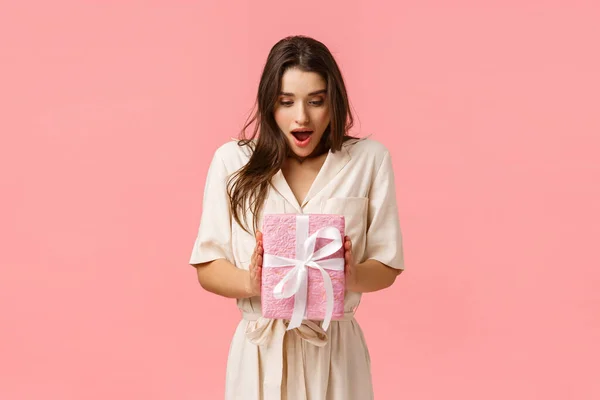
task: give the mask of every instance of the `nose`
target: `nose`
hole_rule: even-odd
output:
[[[299,125],[304,125],[308,123],[309,121],[308,114],[304,105],[300,103],[299,109],[297,112],[296,119],[296,123]]]

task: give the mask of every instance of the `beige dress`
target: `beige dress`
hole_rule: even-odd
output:
[[[373,398],[369,353],[360,327],[353,315],[361,299],[361,293],[347,292],[345,299],[346,316],[341,321],[333,321],[326,333],[320,328],[321,322],[307,320],[298,328],[286,332],[288,321],[264,319],[261,315],[260,297],[236,300],[242,317],[232,339],[227,365],[225,400],[256,400],[367,400]],[[259,222],[265,213],[328,213],[345,215],[346,233],[352,241],[355,261],[361,262],[367,259],[375,259],[393,268],[404,269],[404,262],[392,164],[389,152],[382,144],[371,139],[347,141],[341,151],[329,153],[302,205],[298,203],[280,170],[274,177]],[[227,177],[243,166],[249,159],[249,149],[232,140],[217,150],[211,163],[206,182],[199,230],[190,259],[192,265],[224,257],[239,268],[247,269],[255,246],[255,238],[243,230],[231,216],[226,190]]]

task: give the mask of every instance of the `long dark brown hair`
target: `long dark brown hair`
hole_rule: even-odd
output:
[[[343,143],[353,137],[347,134],[353,125],[353,119],[344,82],[339,68],[328,48],[322,43],[310,37],[299,35],[286,37],[275,44],[269,54],[260,79],[255,106],[257,110],[246,123],[240,134],[239,146],[249,146],[252,152],[247,164],[232,175],[228,183],[228,193],[232,214],[235,220],[246,232],[250,233],[245,216],[248,209],[252,208],[254,233],[258,228],[258,217],[264,203],[272,177],[280,170],[291,151],[284,134],[279,128],[274,118],[274,108],[278,99],[283,75],[289,68],[297,68],[305,72],[315,72],[323,78],[327,85],[326,101],[329,108],[330,122],[324,132],[316,151],[326,149],[335,152],[341,150]],[[255,121],[254,133],[249,137],[245,136],[246,129]]]

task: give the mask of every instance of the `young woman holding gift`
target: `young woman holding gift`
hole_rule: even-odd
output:
[[[347,134],[353,123],[345,86],[339,69],[329,50],[321,43],[308,37],[296,36],[282,39],[271,49],[259,85],[256,114],[241,133],[256,120],[253,136],[229,142],[217,149],[208,171],[199,230],[189,263],[196,267],[199,281],[203,288],[218,295],[236,299],[242,318],[233,336],[228,359],[226,381],[226,399],[258,400],[262,399],[365,400],[373,398],[369,353],[361,329],[354,316],[362,294],[390,287],[404,267],[401,230],[399,223],[392,164],[388,150],[375,140],[353,138]],[[261,317],[261,279],[264,252],[260,228],[263,214],[339,214],[345,217],[346,229],[344,241],[346,284],[343,319],[332,321],[326,332],[319,321],[303,321],[299,327],[286,331],[289,321]]]

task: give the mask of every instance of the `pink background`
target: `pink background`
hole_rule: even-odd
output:
[[[230,339],[239,318],[234,302],[202,291],[188,262],[199,221],[203,183],[212,151],[239,131],[253,103],[259,75],[270,47],[284,35],[302,33],[326,42],[342,67],[357,118],[356,135],[372,134],[391,149],[397,175],[397,187],[405,244],[407,270],[390,290],[365,295],[358,316],[370,346],[377,399],[600,399],[600,258],[597,251],[600,232],[600,59],[598,51],[600,8],[595,1],[361,1],[246,2],[242,1],[154,2],[2,2],[0,9],[0,164],[1,170],[0,399],[222,399],[225,363]]]

